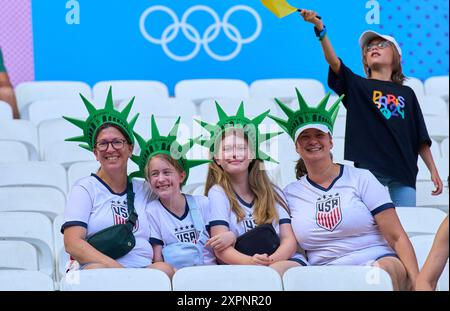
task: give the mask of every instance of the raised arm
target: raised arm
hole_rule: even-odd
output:
[[[437,195],[441,194],[443,189],[443,185],[442,180],[441,180],[437,169],[434,162],[430,148],[428,145],[424,143],[420,146],[419,153],[426,165],[431,174],[431,178],[433,183],[434,183],[435,189],[432,193],[432,195]]]
[[[341,63],[335,52],[327,35],[325,35],[320,41],[325,58],[328,63],[335,74],[338,74],[340,69]],[[302,10],[300,14],[301,14],[305,21],[313,24],[320,33],[324,28],[324,24],[322,20],[317,17],[318,16],[316,12],[309,10]]]

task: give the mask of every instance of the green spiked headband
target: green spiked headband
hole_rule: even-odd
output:
[[[103,124],[107,123],[112,124],[118,127],[126,134],[128,139],[134,144],[133,128],[137,120],[139,114],[132,118],[131,122],[126,122],[134,101],[134,96],[122,111],[121,113],[113,108],[112,88],[110,86],[104,108],[97,110],[92,103],[90,103],[81,93],[80,95],[89,113],[88,117],[85,121],[63,116],[63,118],[82,129],[84,135],[65,139],[68,141],[82,142],[87,144],[80,144],[80,147],[84,148],[90,151],[94,150],[95,142],[95,137],[98,130]]]
[[[167,136],[161,136],[153,115],[151,116],[151,138],[146,142],[139,134],[135,133],[136,139],[140,147],[141,151],[139,156],[133,155],[131,159],[138,165],[139,171],[135,172],[130,175],[132,177],[140,177],[145,178],[145,168],[149,159],[158,154],[164,154],[168,155],[177,161],[183,169],[186,174],[186,177],[183,183],[184,185],[188,179],[190,167],[191,168],[211,161],[207,160],[193,160],[187,159],[186,154],[193,146],[193,145],[199,141],[195,139],[190,139],[187,144],[181,145],[176,141],[180,119],[179,117]]]
[[[328,133],[332,134],[335,121],[337,117],[339,109],[339,105],[344,95],[343,95],[333,104],[329,110],[325,109],[331,93],[328,93],[321,101],[317,107],[310,107],[306,102],[296,87],[296,91],[299,105],[299,110],[295,111],[290,108],[277,99],[275,100],[279,106],[288,117],[288,119],[284,120],[275,116],[270,115],[269,117],[278,123],[278,124],[284,131],[290,135],[292,139],[296,142],[298,135],[304,130],[308,128],[316,128]]]
[[[255,146],[255,155],[256,159],[277,162],[259,149],[259,145],[264,142],[283,133],[280,132],[261,134],[259,130],[259,126],[268,115],[270,110],[267,111],[252,119],[247,118],[244,113],[244,106],[242,101],[235,116],[228,116],[217,102],[215,102],[219,120],[216,124],[209,124],[209,123],[197,120],[196,121],[209,132],[209,139],[200,140],[201,145],[209,148],[212,154],[217,153],[216,147],[217,139],[220,138],[225,131],[231,128],[242,129],[247,138],[252,145]]]

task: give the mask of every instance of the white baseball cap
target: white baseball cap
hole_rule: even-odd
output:
[[[294,142],[296,142],[300,134],[305,130],[310,129],[312,128],[317,129],[325,133],[328,133],[332,134],[327,126],[323,124],[313,123],[309,123],[311,124],[306,124],[303,126],[297,129],[295,133]]]
[[[400,47],[396,40],[392,36],[380,34],[374,31],[369,30],[362,33],[359,39],[359,44],[361,48],[361,49],[369,42],[376,38],[380,37],[392,43],[396,48],[401,57],[402,56],[402,52]]]

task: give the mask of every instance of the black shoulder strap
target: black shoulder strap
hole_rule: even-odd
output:
[[[136,223],[138,216],[135,210],[134,205],[135,194],[133,190],[133,185],[131,179],[128,180],[127,189],[127,203],[129,218],[128,216],[127,224],[130,224],[133,228]]]

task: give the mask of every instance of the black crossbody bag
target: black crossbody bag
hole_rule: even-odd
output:
[[[252,256],[256,254],[266,254],[271,255],[277,250],[280,245],[280,241],[279,237],[274,228],[272,224],[262,224],[247,232],[240,236],[236,239],[235,248],[238,251],[249,256]]]
[[[129,216],[125,224],[120,224],[111,226],[100,231],[91,236],[87,241],[92,246],[102,253],[114,259],[122,257],[128,253],[134,248],[136,243],[132,228],[135,226],[138,216],[134,207],[134,195],[132,183],[130,180],[127,187],[127,200],[128,214]]]

